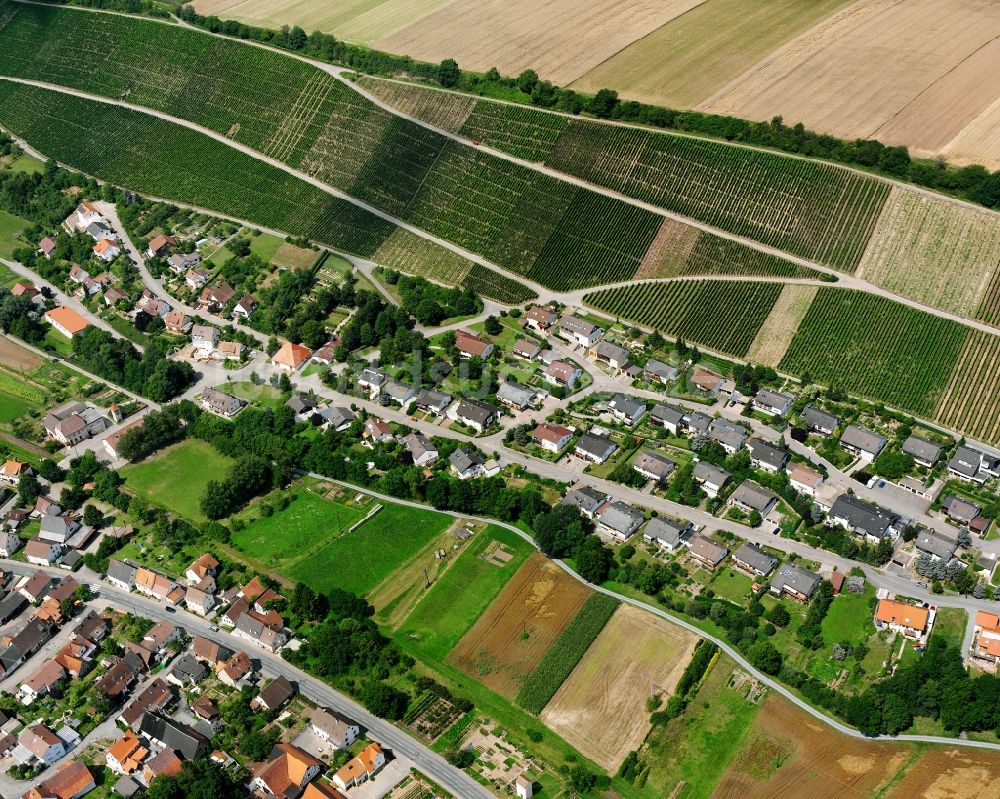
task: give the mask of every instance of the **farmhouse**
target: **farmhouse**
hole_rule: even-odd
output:
[[[494,351],[494,347],[493,343],[474,334],[464,331],[458,331],[456,334],[456,341],[455,345],[460,357],[465,359],[476,357],[483,359],[489,358]]]
[[[547,382],[564,387],[571,388],[575,385],[582,375],[582,370],[574,364],[565,361],[557,360],[553,360],[546,368],[543,373],[543,377]]]
[[[817,489],[823,482],[824,479],[822,474],[800,463],[794,463],[788,473],[790,485],[797,491],[808,496],[814,496]]]
[[[537,425],[532,434],[532,441],[541,448],[550,452],[558,453],[572,441],[573,431],[560,425],[544,422]]]
[[[581,486],[568,490],[561,503],[563,505],[577,507],[581,514],[592,520],[600,508],[610,500],[608,496],[588,486]]]
[[[44,317],[60,334],[71,339],[90,325],[80,314],[65,306],[58,306],[44,313]]]
[[[614,370],[623,370],[629,363],[629,358],[630,354],[627,349],[607,340],[604,340],[597,343],[593,350],[593,354],[596,361],[607,365]]]
[[[974,657],[980,658],[995,663],[1000,662],[1000,616],[991,612],[978,610],[974,622],[974,641],[972,649]]]
[[[457,477],[462,480],[478,477],[485,472],[485,461],[476,450],[459,447],[449,457],[450,468]]]
[[[921,528],[915,541],[915,548],[918,552],[928,555],[932,560],[948,562],[953,558],[957,549],[957,541],[925,528]]]
[[[812,405],[808,405],[802,411],[801,418],[803,423],[809,431],[818,433],[827,436],[832,435],[838,427],[840,420],[837,416]]]
[[[500,409],[488,403],[472,399],[462,399],[448,411],[448,417],[475,430],[480,433],[499,422],[500,414]]]
[[[571,315],[563,317],[558,326],[558,335],[564,339],[587,348],[593,346],[600,338],[603,333],[603,329],[592,323]]]
[[[689,546],[689,550],[692,557],[710,569],[714,569],[725,559],[728,554],[728,549],[699,534],[690,538]]]
[[[841,525],[852,532],[864,536],[875,543],[892,534],[889,529],[898,520],[897,516],[877,505],[848,494],[843,494],[837,498],[828,515],[828,522]]]
[[[726,470],[703,461],[701,461],[695,464],[692,476],[694,480],[698,482],[709,497],[715,497],[728,481],[731,476]]]
[[[425,466],[429,465],[437,460],[439,456],[438,451],[428,438],[419,432],[412,432],[400,441],[411,456],[415,466]]]
[[[745,543],[733,553],[732,560],[735,565],[742,570],[754,575],[765,577],[778,565],[778,559],[752,543]]]
[[[722,418],[712,419],[709,425],[708,434],[710,439],[719,443],[728,454],[734,454],[742,449],[748,436],[747,428]]]
[[[289,341],[284,343],[274,355],[272,358],[272,362],[277,369],[288,374],[294,373],[305,363],[310,359],[312,353],[311,350],[301,345]]]
[[[657,404],[651,409],[648,421],[650,425],[663,428],[676,436],[682,428],[685,412],[679,407],[667,404]]]
[[[529,339],[519,339],[514,344],[512,348],[512,354],[525,360],[532,361],[539,357],[542,348],[535,342]]]
[[[43,419],[43,426],[47,434],[64,445],[71,446],[101,433],[107,428],[107,423],[105,418],[96,407],[78,402],[70,402],[49,412]]]
[[[650,519],[643,530],[643,537],[646,541],[657,544],[660,548],[672,552],[678,549],[693,531],[692,524],[688,523],[683,525],[658,516]]]
[[[678,373],[676,368],[656,359],[648,359],[643,369],[643,374],[650,380],[663,384],[668,383],[676,379]]]
[[[511,409],[521,411],[531,407],[535,401],[537,393],[534,389],[514,382],[502,382],[499,387],[496,394],[497,400]]]
[[[882,450],[887,443],[886,438],[865,428],[855,425],[849,425],[841,436],[840,443],[841,447],[868,460],[873,460]]]
[[[728,501],[729,505],[738,508],[746,513],[758,512],[762,518],[767,516],[777,503],[779,497],[771,491],[750,480],[745,480],[733,493]]]
[[[608,402],[608,407],[612,414],[615,418],[633,428],[646,414],[647,410],[646,403],[639,399],[618,393]]]
[[[919,639],[928,628],[929,612],[926,608],[910,605],[890,599],[881,599],[876,607],[875,618],[876,627],[880,628],[884,626],[902,633],[905,637]]]
[[[968,446],[962,446],[957,449],[955,454],[948,464],[948,471],[956,476],[982,483],[991,478],[1000,476],[1000,456],[994,456]]]
[[[783,469],[789,458],[787,451],[773,446],[764,440],[757,438],[751,438],[747,444],[751,457],[751,464],[755,467],[771,473],[778,473]]]
[[[932,468],[940,458],[944,448],[937,444],[911,434],[902,445],[902,452],[912,457],[917,464],[928,468]]]
[[[633,469],[648,479],[653,480],[659,483],[665,480],[673,471],[676,465],[666,456],[651,450],[641,450],[633,463]]]
[[[807,602],[821,581],[821,577],[813,572],[790,563],[785,563],[780,568],[772,580],[769,590],[777,596],[787,595],[800,602]]]
[[[353,744],[360,734],[360,727],[356,722],[336,711],[323,707],[317,707],[310,716],[310,727],[314,734],[336,749],[347,749]]]
[[[608,502],[598,509],[596,516],[597,529],[620,540],[626,540],[642,525],[644,518],[640,511],[628,504],[620,501]]]
[[[216,415],[226,418],[232,418],[244,407],[245,401],[213,388],[207,388],[202,391],[199,400],[199,405],[204,409]]]
[[[599,464],[603,463],[618,449],[617,444],[607,437],[586,432],[576,443],[574,453],[577,457]]]
[[[524,315],[524,322],[525,326],[542,333],[548,331],[555,323],[557,318],[555,313],[550,309],[546,307],[537,305],[531,307]]]

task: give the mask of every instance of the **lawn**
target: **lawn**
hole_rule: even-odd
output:
[[[491,526],[477,536],[416,606],[399,631],[399,635],[409,638],[414,646],[427,656],[442,661],[493,600],[521,564],[534,549],[529,543],[512,532],[502,528]],[[482,559],[481,554],[496,540],[515,556],[505,566],[497,566]]]
[[[72,345],[70,339],[56,331],[54,328],[50,328],[46,333],[44,338],[44,342],[49,345],[56,354],[65,357],[72,355]]]
[[[44,163],[40,160],[32,156],[26,154],[17,158],[8,165],[8,169],[15,172],[20,172],[30,174],[41,174],[44,170]]]
[[[209,481],[225,477],[232,460],[201,439],[188,439],[166,449],[138,464],[126,466],[120,470],[129,487],[152,502],[194,522],[203,523],[207,520],[200,508],[200,500]]]
[[[361,595],[368,592],[399,565],[412,556],[429,540],[443,531],[452,522],[450,517],[431,511],[372,501],[364,509],[328,500],[303,489],[297,492],[297,498],[286,508],[269,517],[257,519],[232,536],[234,546],[256,557],[290,579],[304,582],[322,593],[336,587]],[[350,527],[365,516],[377,504],[384,506],[375,516],[352,532],[347,532]]]
[[[21,397],[14,396],[0,390],[0,423],[11,423],[31,410],[37,408],[38,406],[26,399]]]
[[[936,638],[944,638],[949,645],[958,648],[962,647],[968,621],[967,613],[964,609],[943,607],[938,609],[931,635]]]
[[[270,263],[278,249],[284,244],[283,240],[270,234],[263,233],[253,238],[250,245],[251,252],[257,255],[266,262]]]
[[[15,249],[26,245],[26,243],[14,237],[30,227],[30,223],[5,211],[0,210],[0,257],[10,259]]]
[[[265,407],[277,408],[282,406],[285,400],[281,392],[269,384],[257,385],[247,381],[228,383],[216,387],[221,391],[249,402]]]
[[[869,604],[870,597],[874,595],[874,587],[868,584],[864,594],[843,593],[835,597],[821,626],[824,640],[829,644],[845,641],[855,644],[864,640],[874,632],[873,614]]]
[[[708,585],[718,596],[729,600],[740,606],[745,606],[751,591],[752,581],[750,577],[733,569],[722,569],[715,576]]]

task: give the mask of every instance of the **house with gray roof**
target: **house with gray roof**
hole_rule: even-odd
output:
[[[699,411],[685,415],[683,422],[683,429],[686,433],[695,435],[708,432],[713,420],[711,416]]]
[[[55,516],[50,514],[41,518],[38,538],[47,542],[63,544],[80,528],[80,523],[67,514]]]
[[[588,348],[598,341],[603,333],[603,329],[592,323],[574,316],[570,315],[562,318],[558,325],[557,332],[559,336],[568,341]]]
[[[957,541],[926,528],[921,528],[915,541],[915,547],[918,552],[928,555],[935,561],[941,560],[947,563],[953,558],[957,549]]]
[[[340,406],[330,406],[323,409],[320,413],[325,425],[337,431],[343,431],[349,428],[352,423],[357,420],[357,416],[348,408]]]
[[[607,495],[588,486],[580,486],[568,490],[561,503],[563,505],[571,505],[577,507],[583,516],[593,519],[598,509],[610,500]]]
[[[175,750],[183,759],[193,760],[207,753],[210,744],[206,737],[192,728],[182,723],[148,711],[141,718],[139,729],[139,734],[164,748]]]
[[[747,514],[757,510],[761,517],[766,517],[777,503],[778,497],[775,493],[750,480],[745,480],[733,493],[728,500],[728,504],[738,508]]]
[[[777,392],[767,389],[761,389],[755,396],[752,401],[753,408],[769,416],[779,418],[784,416],[788,411],[794,401],[794,397],[790,394],[782,392]]]
[[[650,410],[649,417],[649,424],[662,428],[675,435],[682,429],[685,412],[680,408],[673,405],[661,403],[656,405]]]
[[[488,403],[473,399],[462,399],[449,409],[448,417],[475,430],[480,433],[500,421],[500,409]]]
[[[944,448],[940,445],[914,435],[910,435],[902,445],[902,452],[912,457],[917,464],[928,468],[932,468],[940,458]]]
[[[647,360],[642,372],[651,380],[664,384],[671,382],[677,378],[678,372],[676,368],[656,359]]]
[[[597,464],[604,463],[617,449],[617,444],[608,437],[585,432],[575,445],[574,454],[579,457]]]
[[[837,428],[840,422],[839,417],[813,405],[808,405],[803,410],[801,414],[801,418],[804,425],[808,430],[827,436],[832,435]]]
[[[886,537],[893,535],[892,526],[898,521],[899,517],[876,504],[868,502],[850,494],[842,494],[835,501],[828,514],[828,523],[840,525],[857,534],[862,535],[876,543]]]
[[[737,567],[753,575],[766,576],[771,573],[780,561],[753,543],[745,543],[732,554],[732,561]]]
[[[413,460],[414,465],[419,466],[424,466],[429,465],[438,459],[439,455],[438,450],[426,436],[419,432],[412,432],[400,441],[410,454]]]
[[[377,367],[367,367],[361,372],[356,383],[357,387],[367,392],[370,399],[377,399],[383,386],[389,378],[387,373],[383,370]]]
[[[812,595],[822,578],[816,573],[790,563],[784,563],[778,570],[771,581],[770,591],[778,596],[787,595],[798,601],[803,602],[807,601]]]
[[[389,379],[381,386],[380,396],[388,398],[390,402],[394,403],[403,408],[416,396],[418,390],[415,386],[404,384],[394,379]]]
[[[418,409],[439,416],[443,415],[452,401],[452,396],[449,394],[428,389],[420,389],[413,399]]]
[[[631,427],[636,425],[647,412],[647,407],[645,402],[637,398],[618,393],[612,399],[608,404],[608,408],[616,419],[626,424]]]
[[[693,528],[690,523],[682,524],[658,516],[650,519],[643,530],[643,540],[656,544],[661,548],[672,552],[677,550],[693,532]]]
[[[213,388],[206,388],[201,393],[199,401],[200,406],[211,413],[226,418],[233,418],[246,404],[243,400]],[[300,417],[301,413],[296,410],[296,417]],[[290,407],[292,399],[289,403]]]
[[[627,349],[607,340],[604,340],[597,343],[593,350],[593,356],[598,362],[606,364],[615,370],[620,370],[625,368],[629,363],[630,352]]]
[[[751,438],[747,444],[751,457],[751,462],[754,467],[772,473],[776,473],[783,470],[789,458],[788,452],[769,443],[759,438]]]
[[[676,464],[663,454],[650,450],[642,450],[633,462],[633,469],[648,479],[658,482],[664,481],[676,468]]]
[[[620,501],[616,501],[606,504],[596,513],[597,529],[620,540],[627,540],[643,524],[644,516],[640,511],[627,503]]]
[[[536,400],[537,394],[535,389],[513,382],[508,381],[501,383],[496,393],[497,400],[503,404],[515,410],[523,411],[533,406]]]
[[[449,457],[449,462],[452,470],[458,478],[463,480],[480,476],[484,471],[485,461],[477,451],[470,449],[460,447],[453,452]]]
[[[748,430],[743,426],[722,418],[712,419],[708,429],[708,435],[710,439],[719,443],[728,454],[734,454],[742,449],[748,436]]]
[[[715,497],[729,480],[731,476],[729,472],[722,468],[704,461],[700,461],[694,465],[693,474],[693,479],[699,483],[708,496]]]
[[[106,577],[108,581],[122,589],[128,591],[132,591],[135,585],[137,571],[137,567],[124,561],[113,559],[109,561],[106,573]]]
[[[691,556],[710,569],[714,569],[725,559],[728,554],[728,549],[712,541],[703,535],[699,535],[692,536],[689,542],[689,549]]]
[[[959,477],[981,483],[991,478],[1000,476],[1000,457],[992,455],[970,446],[960,446],[948,464],[948,471]]]
[[[888,441],[885,437],[865,428],[852,424],[847,427],[841,437],[840,442],[841,447],[868,460],[872,460],[879,455]]]

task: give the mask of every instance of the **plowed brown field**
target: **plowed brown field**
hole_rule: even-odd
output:
[[[929,751],[909,769],[905,778],[888,794],[887,799],[1000,799],[1000,755],[995,752],[964,749],[951,749],[937,748]]]

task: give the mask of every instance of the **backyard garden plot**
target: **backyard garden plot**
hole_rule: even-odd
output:
[[[656,692],[665,701],[672,692],[692,653],[697,640],[695,636],[649,613],[630,606],[621,606],[541,714],[544,723],[587,756],[610,772],[616,770],[627,753],[640,747],[650,727],[646,701]]]
[[[454,666],[505,698],[513,699],[519,687],[554,641],[575,616],[590,594],[589,589],[539,554],[533,554],[453,649],[448,659]]]
[[[1000,264],[1000,214],[894,187],[887,200],[867,250],[856,272],[857,277],[937,308],[971,317],[980,312],[985,320],[1000,320],[1000,302],[985,297],[991,278],[997,275]]]
[[[849,388],[852,393],[926,417],[932,416],[945,395],[953,365],[958,362],[970,331],[961,324],[920,311],[880,296],[856,291],[824,287],[819,290],[779,366],[781,372],[798,375],[809,374],[812,379],[824,385]]]
[[[1000,444],[1000,337],[974,330],[969,332],[967,340],[951,372],[933,416],[934,420],[951,429],[958,430],[975,439],[994,444]]]
[[[435,90],[411,84],[365,76],[359,79],[358,83],[363,89],[407,116],[421,120],[439,129],[457,134],[479,101],[475,97],[451,92]]]
[[[775,367],[781,362],[792,340],[818,291],[818,286],[794,284],[784,286],[778,298],[760,329],[752,345],[746,354],[747,362]]]
[[[719,352],[741,357],[745,355],[782,291],[782,286],[777,283],[678,280],[666,282],[634,284],[585,295],[584,302],[604,312],[707,347]]]

